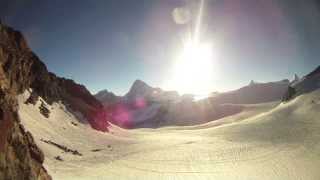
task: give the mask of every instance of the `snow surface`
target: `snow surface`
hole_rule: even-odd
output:
[[[170,180],[193,180],[197,179],[242,180],[320,180],[320,174],[320,111],[320,90],[299,97],[285,104],[281,104],[275,107],[273,104],[253,105],[248,106],[245,111],[237,115],[202,125],[190,127],[176,127],[162,128],[155,130],[147,129],[125,130],[112,125],[109,133],[102,133],[91,129],[88,125],[79,123],[77,119],[59,103],[55,103],[51,106],[47,105],[51,111],[49,119],[44,117],[39,113],[39,101],[36,106],[23,104],[29,93],[19,96],[20,107],[19,113],[25,128],[31,132],[35,138],[36,142],[45,153],[45,166],[54,179],[61,180],[80,180],[84,179],[95,180],[149,180],[153,179]],[[54,146],[44,143],[40,139],[49,140],[79,151],[84,156],[76,156],[69,153],[64,153]],[[59,155],[64,161],[58,161],[53,158]],[[91,152],[95,149],[101,149],[101,151]],[[78,123],[76,127],[71,122]]]

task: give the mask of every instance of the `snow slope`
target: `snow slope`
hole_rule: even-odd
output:
[[[320,180],[320,174],[320,120],[320,90],[300,96],[289,102],[275,107],[271,104],[255,105],[245,108],[245,112],[220,120],[227,123],[217,124],[211,124],[189,127],[181,127],[163,128],[155,130],[147,129],[125,130],[115,126],[110,127],[111,133],[103,133],[92,130],[89,126],[81,124],[75,126],[70,122],[77,122],[76,118],[65,111],[62,105],[57,103],[50,107],[52,113],[48,119],[43,117],[35,106],[23,104],[24,95],[19,97],[20,105],[19,113],[26,129],[32,132],[38,145],[42,148],[46,156],[45,165],[54,179],[63,180],[75,179],[106,180],[114,179],[147,180],[153,179],[170,180],[218,179],[229,180],[290,180]],[[53,141],[79,151],[84,156],[76,156],[69,153],[65,153],[53,146],[40,141],[40,138]],[[59,154],[64,161],[58,161],[53,158]],[[91,151],[101,149],[100,151]]]

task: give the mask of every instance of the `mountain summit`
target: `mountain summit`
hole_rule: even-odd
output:
[[[153,96],[151,95],[157,91],[155,90],[157,89],[153,88],[144,82],[140,80],[135,80],[128,93],[124,96],[124,100],[130,101],[135,99],[145,97],[143,98]]]

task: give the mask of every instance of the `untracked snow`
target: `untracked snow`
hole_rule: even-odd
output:
[[[83,124],[60,103],[55,103],[51,106],[47,105],[50,112],[49,118],[45,118],[39,111],[40,101],[35,105],[23,103],[28,96],[28,92],[19,96],[20,108],[19,113],[25,128],[33,134],[37,143],[45,154],[45,165],[53,179],[62,180],[80,179],[97,180],[123,180],[127,179],[134,180],[149,180],[153,179],[170,180],[193,180],[197,179],[242,180],[320,180],[320,111],[320,90],[315,92],[303,95],[287,103],[275,106],[271,104],[255,105],[250,105],[240,114],[202,125],[189,127],[176,127],[162,128],[154,130],[148,129],[124,130],[115,126],[110,127],[110,133],[102,133],[91,129],[89,125]],[[83,156],[78,156],[65,152],[50,144],[46,143],[40,140],[49,140],[80,152]],[[62,161],[56,159],[57,155],[61,157]]]

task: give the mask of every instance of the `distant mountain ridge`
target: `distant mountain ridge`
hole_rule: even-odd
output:
[[[143,98],[150,101],[173,101],[179,99],[180,97],[177,91],[165,91],[160,88],[155,88],[148,85],[148,84],[141,80],[136,80],[131,87],[129,91],[122,99],[125,101],[133,101],[140,98]]]
[[[247,86],[241,88],[233,91],[222,93],[215,94],[215,96],[210,98],[211,103],[220,104],[230,103],[235,104],[255,104],[281,100],[289,85],[290,81],[286,79],[284,80],[275,82],[261,83],[257,83],[253,81]]]
[[[289,80],[284,80],[276,82],[264,83],[259,83],[251,81],[249,85],[234,91],[223,93],[215,93],[214,96],[197,101],[194,100],[192,95],[184,95],[180,96],[176,91],[164,91],[159,88],[153,88],[146,83],[140,80],[136,80],[131,87],[128,93],[122,97],[118,97],[117,101],[115,102],[111,100],[112,103],[106,102],[108,98],[103,99],[102,93],[96,94],[95,97],[106,105],[105,108],[111,122],[125,128],[133,128],[146,127],[153,128],[171,125],[179,125],[183,126],[188,125],[192,125],[204,123],[241,112],[242,109],[241,104],[251,104],[264,103],[274,101],[280,101],[283,95],[286,91],[289,85]],[[111,93],[107,91],[103,91],[106,97],[112,97]]]

